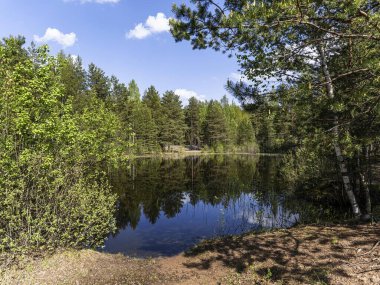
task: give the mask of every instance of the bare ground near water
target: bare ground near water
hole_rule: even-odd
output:
[[[66,251],[41,259],[24,261],[22,267],[0,268],[0,284],[144,284],[285,284],[380,284],[380,224],[368,225],[301,226],[289,229],[227,237],[203,242],[187,252],[173,257],[149,259],[134,259],[120,255],[105,254],[89,250],[73,251]]]

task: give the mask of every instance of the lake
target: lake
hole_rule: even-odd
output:
[[[114,253],[122,253],[136,257],[159,256],[168,256],[176,254],[187,249],[202,239],[251,231],[274,228],[285,228],[320,215],[321,209],[309,204],[293,195],[291,190],[284,186],[278,174],[280,157],[271,156],[237,155],[209,155],[205,156],[194,156],[178,159],[156,158],[137,158],[128,170],[120,170],[113,173],[111,179],[114,188],[119,197],[117,214],[118,232],[108,238],[102,251]]]

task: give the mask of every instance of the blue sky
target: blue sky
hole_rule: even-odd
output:
[[[109,75],[114,74],[122,81],[128,83],[131,79],[135,79],[142,93],[148,86],[153,85],[162,93],[167,90],[175,90],[184,98],[192,94],[205,99],[220,99],[226,92],[224,86],[228,78],[237,78],[238,65],[235,60],[212,50],[193,50],[188,42],[176,43],[167,30],[167,19],[172,16],[171,7],[173,2],[180,3],[184,1],[162,0],[0,0],[0,34],[1,38],[11,35],[24,35],[30,43],[33,39],[39,43],[48,43],[53,54],[62,49],[67,53],[81,56],[85,65],[93,62]]]

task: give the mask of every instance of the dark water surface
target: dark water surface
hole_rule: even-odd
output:
[[[118,232],[108,238],[102,251],[143,257],[148,256],[166,256],[176,254],[187,249],[202,239],[266,228],[277,228],[288,227],[299,221],[314,215],[318,210],[287,193],[277,174],[279,158],[267,156],[237,155],[224,155],[220,156],[198,156],[179,159],[145,158],[136,160],[130,169],[114,173],[112,179],[115,190],[119,196],[117,219],[118,223]]]

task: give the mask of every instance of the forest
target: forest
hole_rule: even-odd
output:
[[[1,238],[0,249],[5,250],[20,250],[44,247],[99,245],[108,233],[113,231],[115,226],[114,214],[115,196],[111,194],[107,176],[107,169],[126,166],[133,156],[143,154],[155,154],[172,150],[171,146],[214,152],[234,151],[258,152],[251,115],[224,97],[219,101],[214,100],[203,102],[191,97],[187,106],[183,106],[179,96],[172,91],[167,91],[161,96],[152,85],[141,95],[137,84],[133,79],[127,84],[122,83],[114,76],[107,77],[104,71],[92,63],[85,70],[79,57],[73,57],[62,52],[55,56],[50,55],[48,46],[37,47],[33,44],[25,48],[25,39],[21,37],[10,37],[0,41],[0,82],[1,162],[0,172]],[[98,220],[100,225],[95,228],[90,225]],[[90,198],[97,196],[97,202]]]
[[[170,90],[160,95],[153,85],[141,93],[136,82],[132,80],[127,84],[121,82],[114,76],[106,76],[104,71],[92,63],[88,66],[87,70],[82,67],[81,59],[72,57],[61,53],[56,57],[61,70],[60,81],[65,91],[65,97],[73,99],[73,109],[79,111],[89,107],[90,103],[86,98],[93,97],[104,105],[107,111],[116,116],[120,123],[125,137],[120,137],[129,142],[128,154],[136,154],[159,153],[163,151],[171,151],[170,146],[186,146],[198,150],[202,149],[223,152],[224,150],[257,152],[258,148],[256,142],[250,113],[244,111],[237,105],[229,102],[225,95],[221,100],[199,101],[194,97],[190,98],[187,106],[183,106],[180,97]]]
[[[234,96],[238,103],[230,102],[225,95],[219,100],[200,101],[193,96],[185,106],[179,96],[170,90],[160,94],[154,85],[142,91],[135,80],[125,83],[92,63],[85,67],[81,58],[62,52],[52,56],[47,45],[27,44],[23,36],[10,36],[0,41],[0,253],[18,254],[67,248],[99,248],[110,235],[125,226],[136,227],[142,213],[141,206],[145,203],[145,215],[154,223],[162,212],[172,218],[182,210],[184,193],[189,194],[194,205],[199,201],[213,205],[223,202],[224,194],[236,185],[229,201],[253,190],[252,176],[245,177],[242,168],[255,169],[257,161],[245,162],[223,159],[216,169],[209,169],[209,160],[195,162],[203,166],[191,184],[178,185],[195,161],[154,161],[150,167],[154,169],[153,182],[146,180],[145,172],[133,177],[142,188],[149,184],[151,189],[143,193],[134,188],[128,193],[116,193],[110,178],[112,172],[129,170],[134,163],[144,165],[136,157],[162,156],[166,153],[194,150],[203,153],[277,154],[281,159],[268,175],[256,175],[257,182],[269,177],[280,177],[282,190],[291,191],[314,204],[312,210],[338,204],[343,205],[345,216],[354,221],[375,222],[380,200],[379,184],[380,146],[380,2],[367,0],[343,1],[281,1],[253,0],[233,1],[192,0],[187,4],[173,6],[174,17],[170,19],[170,33],[177,42],[189,41],[193,49],[213,49],[237,60],[241,73],[241,81],[226,81],[226,92]],[[227,178],[225,185],[216,180],[217,174]],[[263,205],[271,199],[264,199],[265,194],[257,190]],[[289,208],[299,210],[295,199]],[[166,193],[168,184],[175,190]],[[174,181],[175,169],[180,177]],[[200,187],[194,191],[194,183]]]

